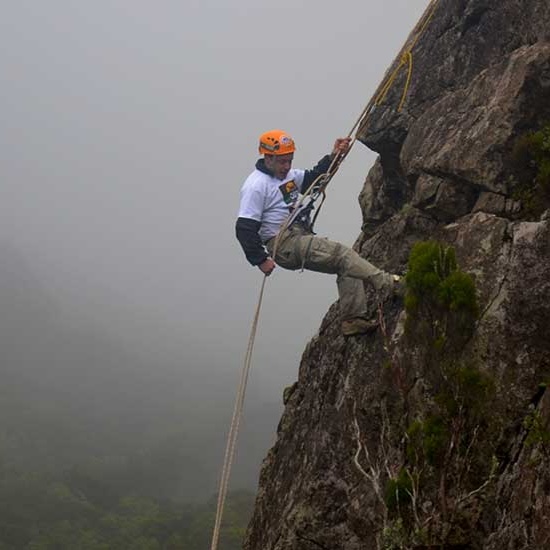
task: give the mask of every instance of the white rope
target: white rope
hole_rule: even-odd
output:
[[[266,274],[263,279],[259,298],[253,322],[243,367],[241,373],[240,381],[226,447],[218,497],[216,516],[211,546],[211,550],[217,550],[224,507],[228,488],[231,469],[235,452],[236,444],[240,422],[244,405],[244,400],[251,364],[252,355],[257,329],[267,276]]]

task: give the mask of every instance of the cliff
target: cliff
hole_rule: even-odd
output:
[[[285,407],[276,442],[264,462],[255,509],[244,546],[246,550],[288,550],[410,548],[550,549],[550,390],[550,148],[550,3],[545,0],[440,0],[431,23],[414,49],[414,72],[403,111],[395,111],[405,85],[406,71],[401,72],[387,99],[358,132],[359,140],[380,155],[367,177],[360,198],[364,221],[355,248],[365,257],[389,271],[407,273],[409,293],[405,301],[372,296],[372,312],[382,323],[375,334],[345,339],[340,333],[336,306],[331,307],[318,332],[304,350],[297,382],[285,392]],[[434,294],[422,287],[419,273],[433,268],[439,285]],[[413,246],[432,241],[412,255]]]

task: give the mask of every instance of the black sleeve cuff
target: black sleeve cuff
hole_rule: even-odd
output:
[[[258,232],[261,226],[261,222],[247,218],[238,218],[235,228],[236,230],[236,236],[239,241],[247,259],[252,265],[256,266],[264,262],[268,257],[267,251],[265,250]]]

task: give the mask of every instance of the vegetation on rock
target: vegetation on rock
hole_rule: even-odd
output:
[[[479,312],[475,290],[475,285],[471,276],[459,270],[454,249],[435,241],[417,242],[410,253],[406,278],[407,290],[405,305],[407,316],[406,330],[409,335],[418,342],[427,342],[440,352],[452,346],[461,346],[472,334]]]
[[[521,200],[525,212],[528,217],[537,217],[550,206],[550,123],[537,131],[528,132],[520,136],[516,141],[513,148],[512,157],[516,182],[516,188],[514,194],[515,198]]]
[[[492,441],[498,428],[491,417],[496,388],[491,376],[474,364],[458,358],[473,333],[479,313],[474,281],[470,275],[460,271],[453,248],[434,241],[416,243],[409,257],[405,305],[407,314],[406,329],[408,354],[421,366],[421,372],[411,366],[395,365],[401,372],[399,379],[407,376],[411,379],[405,392],[398,386],[405,411],[403,428],[405,445],[401,466],[397,474],[388,476],[385,485],[385,526],[381,546],[385,548],[408,548],[418,544],[437,545],[460,542],[460,527],[466,508],[492,481],[496,465],[493,444],[485,444],[485,452],[479,452],[479,442]],[[418,379],[424,380],[426,402],[419,406],[411,402],[409,391]],[[399,532],[399,543],[394,542]]]

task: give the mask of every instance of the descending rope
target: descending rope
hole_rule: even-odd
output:
[[[351,138],[350,145],[346,152],[335,155],[326,173],[320,175],[304,193],[295,208],[282,225],[275,240],[272,255],[275,259],[281,237],[290,226],[306,203],[308,199],[315,199],[322,195],[323,199],[313,219],[314,224],[326,196],[325,191],[328,185],[349,153],[357,138],[355,133],[360,128],[365,128],[369,116],[375,107],[380,106],[386,99],[402,68],[407,66],[407,75],[402,95],[397,111],[401,110],[406,100],[412,77],[413,61],[412,51],[432,19],[439,0],[431,0],[427,8],[409,36],[405,44],[390,67],[390,72],[388,77],[384,79],[350,131],[347,137]],[[252,325],[243,367],[241,373],[239,385],[226,446],[218,496],[216,516],[211,545],[211,550],[217,550],[219,541],[223,514],[236,445],[239,427],[244,405],[244,401],[251,365],[252,356],[267,277],[265,274],[262,283],[260,293]]]
[[[264,276],[262,284],[259,298],[254,317],[242,371],[231,424],[227,442],[218,496],[216,517],[212,541],[211,550],[216,550],[218,544],[223,513],[237,438],[244,403],[244,399],[251,365],[251,360],[259,318],[265,287],[267,276]]]

